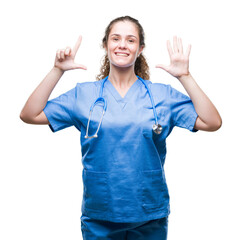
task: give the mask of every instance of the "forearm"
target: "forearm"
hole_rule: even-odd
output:
[[[51,70],[30,96],[22,110],[20,115],[21,119],[32,119],[39,115],[43,110],[46,105],[47,102],[51,93],[63,74],[64,72],[61,70],[55,67],[54,66]]]
[[[180,77],[178,77],[178,79],[181,83],[190,97],[192,101],[199,118],[207,127],[207,130],[209,131],[217,130],[221,125],[222,121],[220,116],[216,108],[207,96],[198,85],[190,73],[188,75],[184,75]]]

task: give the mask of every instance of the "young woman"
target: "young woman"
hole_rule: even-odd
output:
[[[97,81],[91,82],[78,83],[75,88],[50,101],[47,100],[55,86],[65,71],[73,69],[86,69],[86,67],[73,61],[81,43],[81,36],[72,50],[68,47],[57,51],[54,66],[50,72],[31,95],[24,106],[20,116],[24,122],[34,124],[48,124],[53,132],[60,130],[73,125],[81,132],[82,157],[83,171],[82,175],[84,188],[83,194],[81,224],[83,239],[167,239],[167,232],[168,216],[170,212],[169,203],[169,196],[163,167],[166,155],[166,139],[175,125],[195,132],[196,130],[215,131],[221,127],[221,117],[212,103],[199,87],[189,72],[189,57],[191,45],[184,54],[181,38],[173,37],[173,48],[168,40],[167,44],[170,60],[170,66],[156,65],[178,79],[184,87],[190,98],[168,85],[149,82],[149,69],[142,52],[145,46],[143,28],[137,20],[128,16],[113,19],[107,27],[103,41],[103,46],[107,52]]]

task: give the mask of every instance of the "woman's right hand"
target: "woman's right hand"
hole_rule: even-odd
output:
[[[73,49],[69,48],[71,47],[66,47],[65,49],[61,49],[57,50],[56,55],[54,66],[64,72],[64,71],[76,69],[82,69],[86,70],[87,68],[83,65],[75,63],[74,60],[77,52],[80,46],[82,40],[82,36],[79,36],[79,37]]]

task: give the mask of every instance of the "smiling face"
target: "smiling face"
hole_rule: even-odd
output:
[[[107,52],[110,63],[110,64],[115,66],[124,68],[127,67],[134,66],[136,59],[143,49],[143,46],[140,46],[139,41],[140,43],[138,30],[135,24],[129,21],[119,21],[113,25],[109,34],[107,44],[105,48]]]

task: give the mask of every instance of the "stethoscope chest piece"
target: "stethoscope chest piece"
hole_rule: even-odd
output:
[[[156,134],[160,134],[162,131],[162,127],[159,123],[155,123],[152,128],[153,130]]]

